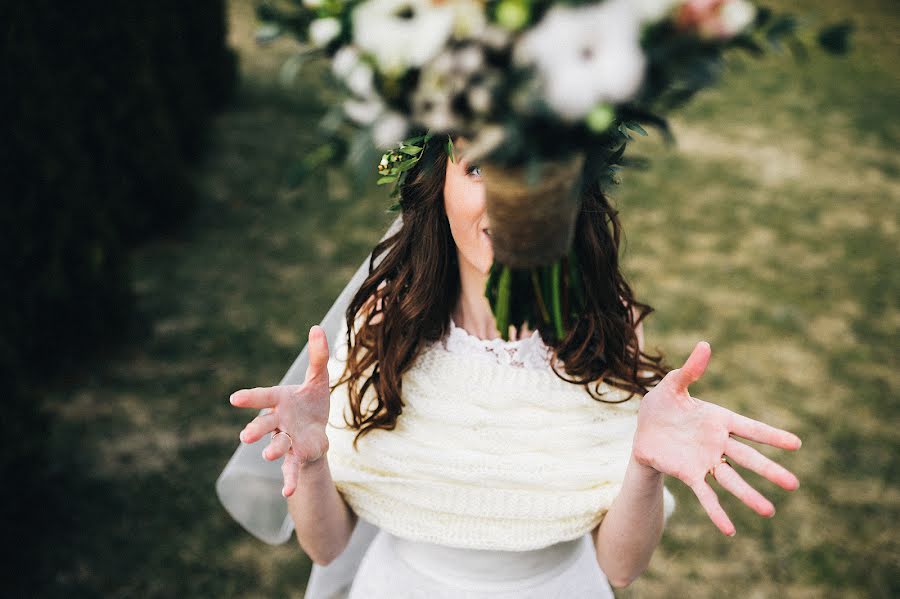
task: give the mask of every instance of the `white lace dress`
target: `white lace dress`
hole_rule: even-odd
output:
[[[363,557],[349,592],[348,599],[519,599],[578,598],[615,599],[605,575],[596,562],[595,551],[589,535],[535,550],[521,551],[499,551],[466,549],[404,539],[379,529]],[[550,350],[535,330],[530,337],[514,341],[483,340],[458,327],[452,319],[450,332],[440,341],[448,351],[480,356],[487,360],[519,368],[549,368]]]

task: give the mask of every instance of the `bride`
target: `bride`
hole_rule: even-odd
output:
[[[443,143],[430,143],[407,178],[401,193],[403,227],[374,247],[371,267],[344,311],[333,356],[323,327],[314,325],[309,331],[309,364],[303,383],[238,390],[230,398],[234,407],[264,409],[239,434],[245,445],[271,438],[262,455],[270,462],[282,458],[282,490],[300,546],[319,569],[340,559],[360,523],[374,524],[377,532],[347,578],[349,597],[482,597],[613,596],[611,586],[625,587],[646,569],[674,505],[663,475],[677,478],[691,489],[714,525],[726,536],[736,532],[707,476],[763,517],[773,517],[776,508],[731,466],[736,463],[791,491],[800,485],[794,474],[736,437],[792,451],[801,447],[798,436],[691,396],[688,387],[702,376],[710,358],[710,345],[699,341],[680,369],[667,370],[659,357],[644,352],[642,321],[653,308],[635,300],[618,267],[619,221],[597,187],[585,187],[574,242],[584,274],[588,311],[564,340],[546,345],[540,331],[510,329],[508,342],[501,338],[484,291],[493,256],[480,169],[463,158],[452,160]]]

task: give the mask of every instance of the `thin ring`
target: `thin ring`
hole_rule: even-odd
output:
[[[273,433],[272,438],[273,443],[278,434],[283,434],[287,436],[290,442],[289,450],[292,449],[293,442],[292,438],[290,434],[286,432],[281,430],[277,430],[277,431]]]
[[[714,478],[716,477],[715,472],[716,467],[723,463],[727,464],[731,465],[730,464],[727,460],[725,455],[720,456],[720,463],[715,464],[714,466],[709,469],[708,473],[712,475]]]

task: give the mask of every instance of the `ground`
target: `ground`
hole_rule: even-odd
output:
[[[633,151],[653,158],[653,170],[626,172],[615,197],[626,232],[624,269],[639,298],[657,308],[644,324],[647,345],[659,348],[678,365],[699,339],[710,341],[713,360],[693,394],[800,435],[804,447],[793,453],[750,443],[797,474],[802,485],[790,493],[747,471],[744,477],[774,502],[778,512],[772,520],[759,517],[726,491],[714,485],[738,532],[733,539],[718,533],[687,486],[667,478],[678,505],[648,570],[618,597],[896,597],[900,551],[893,525],[900,519],[898,476],[898,213],[900,186],[896,108],[900,103],[900,19],[892,2],[791,2],[796,11],[856,21],[851,58],[831,58],[814,51],[805,65],[781,56],[732,64],[720,89],[703,94],[672,120],[679,147],[667,150],[655,135],[632,144]],[[274,548],[254,540],[227,516],[215,497],[213,483],[238,442],[237,433],[250,415],[229,406],[228,395],[236,389],[278,382],[327,308],[393,218],[386,187],[375,187],[375,169],[358,192],[337,165],[296,190],[289,187],[291,164],[316,145],[314,125],[330,98],[320,87],[321,67],[312,66],[291,88],[278,87],[278,71],[294,45],[287,41],[263,48],[254,46],[251,1],[230,0],[230,43],[239,51],[242,80],[236,103],[214,124],[215,149],[195,174],[204,199],[195,218],[176,236],[155,242],[132,255],[140,308],[150,330],[104,358],[49,386],[46,405],[56,418],[51,440],[58,452],[69,452],[81,482],[69,492],[70,516],[80,532],[59,554],[57,589],[67,596],[301,597],[311,563],[294,542]]]

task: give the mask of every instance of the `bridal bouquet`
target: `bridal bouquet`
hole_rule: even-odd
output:
[[[260,42],[289,32],[303,44],[303,57],[320,56],[330,61],[330,71],[344,90],[343,100],[322,122],[333,141],[309,158],[308,170],[348,152],[347,137],[386,151],[379,166],[380,183],[396,183],[393,196],[398,194],[405,174],[416,162],[425,143],[447,143],[451,158],[454,154],[447,132],[459,133],[472,141],[464,154],[482,167],[495,257],[486,293],[504,338],[510,325],[550,323],[558,338],[562,338],[583,309],[579,272],[572,245],[579,191],[586,178],[604,187],[617,182],[616,172],[624,166],[642,164],[623,155],[629,141],[655,127],[669,143],[673,140],[665,116],[700,90],[715,85],[723,68],[723,54],[733,50],[756,55],[785,46],[798,55],[814,42],[833,54],[846,51],[849,23],[829,24],[813,34],[798,18],[739,0],[298,0],[259,4]]]

